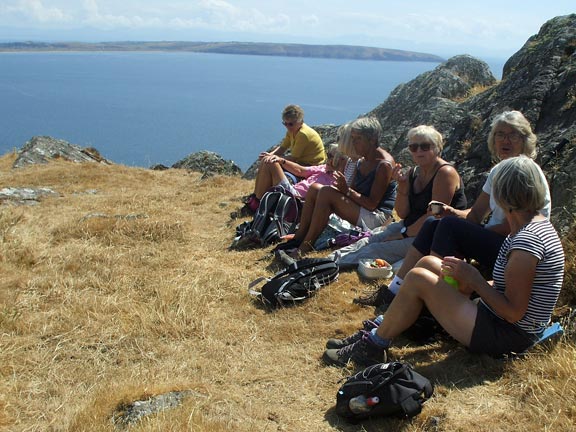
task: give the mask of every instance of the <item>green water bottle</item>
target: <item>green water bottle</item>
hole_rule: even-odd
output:
[[[456,289],[458,289],[458,281],[452,277],[450,276],[444,276],[443,278],[446,283],[447,283]]]

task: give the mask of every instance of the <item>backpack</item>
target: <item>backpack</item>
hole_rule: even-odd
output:
[[[365,369],[348,378],[338,391],[337,396],[336,410],[337,414],[351,421],[366,419],[371,416],[394,416],[406,418],[412,417],[420,413],[424,402],[433,395],[433,386],[429,380],[413,370],[410,364],[398,362],[376,364]]]
[[[337,280],[339,272],[338,264],[333,260],[325,258],[304,258],[289,265],[286,269],[279,272],[272,278],[258,278],[249,285],[249,293],[255,296],[269,306],[274,307],[291,305],[311,297],[321,287]],[[252,288],[264,282],[265,282],[260,291],[257,291]]]
[[[259,246],[264,247],[279,242],[284,236],[295,232],[300,216],[302,205],[300,199],[281,186],[276,186],[265,193],[260,201],[260,204],[251,222],[245,222],[236,228],[236,236],[231,247],[252,246]]]

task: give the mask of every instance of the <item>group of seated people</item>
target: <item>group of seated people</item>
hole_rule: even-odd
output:
[[[248,210],[255,211],[259,200],[271,186],[282,185],[305,201],[299,226],[291,239],[276,246],[275,252],[297,258],[314,251],[314,244],[333,214],[373,234],[328,256],[338,261],[342,269],[356,267],[361,259],[381,259],[401,265],[389,286],[383,286],[379,294],[388,307],[384,314],[365,322],[360,330],[346,339],[329,339],[323,358],[327,364],[342,366],[353,360],[359,367],[386,361],[386,353],[394,338],[410,327],[425,308],[451,336],[474,352],[498,356],[523,352],[536,343],[548,325],[562,286],[564,270],[564,252],[558,235],[549,220],[551,208],[550,192],[545,175],[535,161],[537,140],[527,119],[519,111],[506,111],[493,118],[488,139],[488,148],[496,165],[491,170],[472,207],[468,208],[462,179],[454,166],[442,158],[443,137],[433,126],[421,125],[407,131],[407,147],[414,165],[405,168],[380,146],[381,125],[375,117],[364,117],[340,127],[336,144],[329,147],[326,159],[320,136],[304,123],[301,107],[288,105],[281,116],[288,133],[281,145],[272,151],[262,153],[254,191],[246,205]],[[490,269],[492,277],[488,282],[472,262]],[[441,202],[441,210],[432,213],[430,202]],[[457,281],[456,289],[444,279],[447,275]]]

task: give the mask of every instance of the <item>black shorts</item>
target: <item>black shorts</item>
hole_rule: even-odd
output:
[[[471,338],[469,350],[472,352],[486,354],[496,357],[500,357],[507,355],[521,353],[531,347],[538,339],[536,335],[532,336],[517,326],[506,321],[498,317],[492,312],[481,302],[478,305],[478,311],[475,324]]]

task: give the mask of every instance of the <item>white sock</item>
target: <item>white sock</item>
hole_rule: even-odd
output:
[[[395,294],[397,294],[399,290],[402,283],[403,283],[403,279],[395,275],[392,281],[389,285],[389,290]]]

